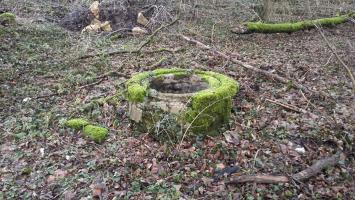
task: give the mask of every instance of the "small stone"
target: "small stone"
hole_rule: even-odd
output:
[[[304,147],[298,147],[294,149],[296,150],[295,151],[301,154],[304,154],[306,152]]]
[[[24,104],[25,103],[30,101],[32,99],[29,97],[27,97],[23,99]]]

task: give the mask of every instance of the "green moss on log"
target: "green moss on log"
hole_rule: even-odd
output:
[[[90,123],[86,120],[82,118],[76,118],[74,119],[73,119],[66,121],[65,125],[70,128],[77,129],[75,130],[80,130],[84,127]]]
[[[247,32],[251,32],[272,33],[280,33],[284,32],[288,33],[314,28],[316,24],[317,25],[327,26],[331,26],[347,22],[350,18],[354,18],[355,16],[355,12],[352,12],[352,13],[345,15],[338,16],[329,18],[325,18],[312,20],[298,21],[300,22],[279,23],[275,24],[258,22],[248,22],[244,24],[247,28]]]
[[[86,125],[83,130],[84,134],[93,140],[98,143],[102,143],[107,136],[108,134],[108,129],[102,127],[91,125]]]

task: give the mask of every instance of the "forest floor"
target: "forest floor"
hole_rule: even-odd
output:
[[[138,46],[147,36],[112,37],[82,35],[64,30],[58,26],[41,21],[27,23],[23,21],[16,25],[6,27],[0,37],[1,90],[0,97],[0,199],[91,199],[94,194],[106,199],[288,199],[351,199],[355,194],[354,132],[354,97],[351,92],[351,82],[346,72],[333,55],[316,29],[289,34],[253,34],[241,35],[231,34],[229,26],[201,20],[189,22],[183,20],[156,35],[141,53],[125,54],[79,59],[82,55],[118,49],[131,50]],[[148,134],[134,133],[127,115],[127,104],[123,95],[125,79],[136,72],[169,67],[210,70],[226,74],[239,82],[241,89],[234,99],[233,112],[228,131],[217,137],[201,137],[185,140],[180,150],[156,141]],[[271,184],[226,184],[230,176],[215,177],[219,169],[235,166],[239,169],[233,176],[244,174],[261,174],[290,175],[306,168],[315,160],[331,155],[340,149],[349,156],[341,165],[328,168],[310,179],[302,182]],[[328,98],[320,98],[311,93],[306,93],[294,88],[292,83],[285,85],[240,67],[233,71],[229,61],[188,44],[177,35],[181,33],[215,47],[231,56],[267,71],[286,77],[314,90],[329,94]],[[355,26],[353,21],[323,30],[330,42],[336,46],[338,54],[353,70],[355,66]],[[66,119],[82,117],[110,129],[108,139],[101,145],[88,140],[80,133],[67,128],[63,124]],[[301,108],[307,112],[296,112],[267,101],[275,100]],[[98,104],[96,99],[120,94],[115,101]],[[110,76],[100,76],[115,69],[128,77]],[[182,49],[176,52],[144,52],[160,48]],[[229,140],[232,134],[236,139]]]

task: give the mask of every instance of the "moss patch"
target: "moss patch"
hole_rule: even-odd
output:
[[[89,125],[89,122],[86,120],[82,118],[75,118],[77,119],[73,119],[66,121],[65,125],[70,128],[77,129],[75,130],[80,130],[87,125]]]
[[[66,121],[65,125],[70,128],[72,128],[78,130],[83,130],[84,135],[89,137],[91,139],[98,143],[102,143],[108,134],[108,129],[98,126],[90,125],[90,123],[86,120],[82,118],[75,118],[77,119],[73,119]]]
[[[249,33],[250,32],[272,33],[277,33],[284,32],[288,33],[314,28],[316,23],[316,25],[329,26],[340,24],[346,22],[351,18],[355,17],[355,12],[352,12],[352,13],[345,15],[338,16],[329,18],[325,18],[312,20],[298,21],[300,22],[279,23],[275,24],[258,22],[248,22],[244,24],[247,28]]]
[[[0,14],[0,24],[13,24],[16,22],[15,18],[16,20],[16,16],[14,14],[7,12],[5,13]]]
[[[84,134],[93,140],[98,143],[102,143],[107,136],[108,134],[108,129],[102,127],[91,125],[86,125],[83,130]]]

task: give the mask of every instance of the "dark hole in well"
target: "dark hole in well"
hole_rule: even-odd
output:
[[[158,92],[167,93],[183,94],[184,93],[191,93],[206,89],[210,86],[209,85],[199,77],[195,75],[177,75],[169,74],[159,77],[153,78],[153,79],[150,83],[150,88],[157,90]]]

